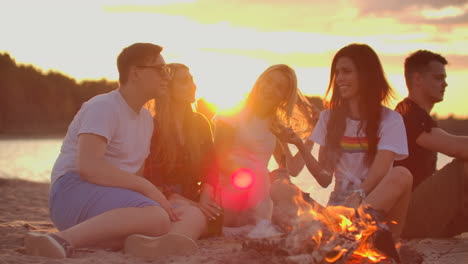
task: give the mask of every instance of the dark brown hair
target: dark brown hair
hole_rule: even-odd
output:
[[[441,63],[445,66],[448,62],[442,55],[426,50],[419,50],[409,55],[405,60],[404,67],[405,82],[409,91],[411,84],[411,77],[415,72],[421,73],[427,71],[428,65],[431,61],[436,61]]]
[[[175,166],[179,155],[181,155],[178,140],[176,136],[176,130],[174,113],[175,107],[171,99],[171,92],[175,87],[175,82],[177,78],[177,72],[186,70],[189,71],[189,69],[186,65],[178,63],[171,63],[166,65],[171,69],[171,79],[168,85],[169,92],[163,97],[156,101],[153,110],[155,121],[155,133],[157,133],[156,144],[152,144],[151,149],[152,155],[156,157],[153,161],[153,165],[161,170],[166,174],[171,174]],[[191,103],[186,103],[185,110],[183,119],[186,144],[189,150],[187,154],[192,166],[201,162],[202,156],[200,145],[206,140],[213,140],[204,138],[207,135],[201,134],[206,130],[199,126],[205,124],[211,129],[208,121],[204,116],[193,111]]]
[[[331,166],[335,166],[341,155],[341,149],[340,142],[344,134],[346,126],[346,118],[349,111],[349,107],[346,101],[341,96],[340,89],[336,89],[335,81],[336,75],[335,70],[338,59],[345,57],[351,59],[357,69],[359,88],[359,112],[361,120],[359,130],[364,129],[366,135],[368,139],[368,148],[365,161],[367,166],[371,165],[377,152],[378,136],[378,132],[382,116],[382,103],[387,103],[392,96],[393,92],[385,76],[383,68],[377,55],[373,49],[365,44],[351,44],[344,47],[337,52],[334,57],[331,65],[329,85],[325,97],[332,96],[326,106],[330,109],[330,117],[327,125],[326,146],[326,157]]]
[[[151,43],[135,43],[123,49],[119,55],[117,59],[117,65],[119,73],[119,80],[120,84],[124,84],[128,81],[129,71],[131,66],[142,65],[156,59],[159,55],[163,49],[162,47]]]

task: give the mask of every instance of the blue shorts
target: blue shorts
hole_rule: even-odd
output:
[[[77,172],[68,172],[57,180],[51,188],[49,204],[51,219],[57,229],[61,231],[69,228],[87,220],[93,217],[113,209],[133,207],[160,206],[158,203],[143,195],[137,192],[122,188],[102,186],[98,185],[82,180]]]

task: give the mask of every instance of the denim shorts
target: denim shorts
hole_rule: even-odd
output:
[[[145,196],[140,193],[130,190],[122,188],[110,187],[98,185],[82,180],[77,172],[70,171],[56,181],[51,188],[50,194],[49,207],[52,223],[61,231],[69,228],[87,220],[93,217],[108,211],[119,208],[155,206],[159,206],[158,203]]]

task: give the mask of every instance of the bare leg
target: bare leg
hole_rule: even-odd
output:
[[[463,161],[463,177],[462,182],[463,186],[462,201],[462,214],[465,219],[468,219],[468,161]]]
[[[464,161],[463,162],[463,167],[464,181],[468,183],[468,160]]]
[[[255,224],[264,219],[271,220],[273,209],[273,203],[270,196],[270,191],[271,185],[268,171],[264,173],[258,172],[256,178],[256,180],[251,187],[248,193],[247,206],[251,212],[251,217]]]
[[[257,223],[261,220],[265,219],[267,220],[271,220],[273,211],[273,203],[270,197],[268,196],[254,208],[253,213],[253,220]]]
[[[167,233],[170,229],[170,221],[166,212],[160,206],[149,206],[141,208],[121,208],[112,210],[99,215],[77,225],[56,234],[69,242],[75,248],[91,246],[95,246],[114,249],[122,247],[126,237],[132,234],[141,234],[149,236],[159,236]]]
[[[200,209],[190,204],[189,202],[181,200],[177,200],[176,205],[177,203],[178,207],[174,208],[174,211],[180,219],[180,221],[172,222],[169,233],[181,234],[189,237],[193,239],[193,240],[197,240],[200,236],[205,230],[207,226],[207,220],[203,213],[202,213]]]
[[[390,227],[394,235],[394,239],[399,239],[403,230],[405,223],[410,201],[411,199],[411,188],[409,188],[409,191],[403,193],[403,194],[400,198],[395,204],[393,208],[388,212],[388,216],[390,220],[394,220],[398,223],[395,225],[390,225]]]
[[[415,188],[413,192],[402,236],[406,238],[418,238],[437,237],[444,238],[451,237],[462,232],[468,231],[465,222],[464,224],[461,217],[463,194],[463,162],[459,160],[454,160],[433,174],[429,176]]]
[[[273,204],[270,197],[270,180],[268,171],[257,171],[255,174],[255,180],[252,185],[247,189],[239,189],[230,184],[224,185],[221,194],[221,205],[224,210],[224,226],[231,227],[238,227],[246,225],[256,224],[259,220],[264,219],[271,220],[273,208]]]
[[[397,222],[397,225],[390,225],[394,238],[399,240],[405,221],[409,203],[411,198],[412,186],[412,175],[405,167],[394,167],[389,172],[367,197],[366,202],[370,204],[373,208],[382,210],[386,212],[389,219]]]
[[[221,192],[221,205],[224,211],[224,221],[223,225],[229,227],[238,227],[244,225],[251,224],[251,220],[249,217],[250,211],[248,207],[248,191],[244,190],[240,190],[236,188],[229,184],[224,186]]]
[[[171,223],[168,234],[157,237],[134,235],[129,236],[125,241],[124,251],[126,254],[143,257],[157,257],[171,255],[187,255],[194,254],[198,251],[198,246],[194,240],[197,240],[206,228],[207,220],[199,208],[195,206],[193,202],[189,200],[177,198],[169,200],[173,206],[173,210],[180,220]]]

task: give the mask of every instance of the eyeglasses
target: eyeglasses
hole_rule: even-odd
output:
[[[170,67],[169,67],[166,65],[136,65],[136,67],[141,68],[149,68],[157,70],[161,75],[165,77],[169,77],[171,72]]]

